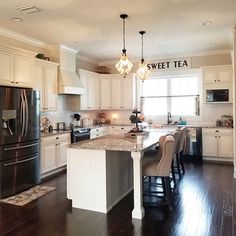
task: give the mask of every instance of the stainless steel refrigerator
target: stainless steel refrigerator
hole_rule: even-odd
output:
[[[40,181],[40,163],[39,159],[40,147],[40,124],[39,103],[40,101],[39,96],[39,92],[30,89],[7,87],[0,87],[0,199],[22,191],[31,187],[39,183]]]

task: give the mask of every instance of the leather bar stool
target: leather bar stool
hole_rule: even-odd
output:
[[[142,171],[143,175],[143,176],[147,176],[160,177],[162,185],[164,197],[167,201],[169,209],[169,210],[173,210],[173,206],[171,189],[170,182],[170,176],[171,164],[173,159],[175,146],[175,141],[173,136],[171,135],[167,135],[169,136],[164,136],[160,137],[159,142],[160,146],[156,157],[154,160],[148,159],[143,159]]]

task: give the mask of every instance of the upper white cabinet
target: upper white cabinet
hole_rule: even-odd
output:
[[[112,106],[111,104],[112,109],[133,109],[135,105],[135,94],[134,89],[135,87],[134,80],[132,77],[132,75],[129,75],[125,78],[118,74],[114,74],[116,75],[112,75],[111,85],[112,89],[111,88],[112,96]]]
[[[80,69],[79,72],[81,83],[86,90],[88,92],[85,94],[80,96],[80,109],[83,110],[97,110],[100,108],[99,91],[99,78],[97,73],[84,70]]]
[[[0,75],[0,85],[19,87],[32,87],[32,73],[33,63],[34,53],[27,51],[20,50],[6,47],[0,46],[0,62],[1,66]]]
[[[232,162],[233,154],[233,129],[221,128],[217,129],[213,128],[203,128],[202,132],[203,140],[203,153],[204,159],[225,160],[231,160]]]
[[[232,66],[230,65],[223,65],[221,66],[213,66],[203,67],[203,83],[208,84],[210,83],[215,85],[215,86],[219,85],[219,87],[221,83],[225,83],[232,82]]]
[[[112,76],[113,75],[105,74],[99,74],[100,84],[100,109],[111,109],[112,107],[112,93],[111,88],[112,80],[111,82]]]
[[[58,86],[58,64],[53,62],[50,62],[38,59],[35,59],[34,69],[34,73],[33,88],[40,91],[41,101],[41,110],[44,111],[48,111],[57,110],[57,106],[58,90],[57,92]]]

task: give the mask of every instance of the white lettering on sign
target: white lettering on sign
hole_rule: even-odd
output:
[[[180,59],[172,59],[163,61],[153,62],[148,63],[147,66],[149,70],[165,70],[182,69],[190,69],[191,67],[191,62],[190,58],[182,58]]]

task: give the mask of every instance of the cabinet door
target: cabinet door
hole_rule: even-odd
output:
[[[86,71],[82,70],[79,70],[80,80],[82,85],[86,90],[87,91],[86,94],[80,95],[80,109],[83,110],[87,110],[88,104],[87,100],[88,94],[87,76]]]
[[[219,69],[219,75],[218,79],[219,77],[219,82],[231,82],[232,80],[232,70],[228,69]]]
[[[13,86],[14,81],[13,80],[13,72],[12,63],[13,57],[10,53],[4,52],[0,52],[0,63],[1,67],[0,74],[0,84],[3,85]]]
[[[44,96],[45,102],[45,106],[46,110],[57,110],[58,93],[57,90],[57,69],[50,67],[45,67],[44,70],[44,84],[45,98]]]
[[[203,82],[206,83],[214,83],[218,82],[217,70],[210,69],[208,70],[207,68],[205,71],[204,69],[203,78]]]
[[[134,103],[133,94],[134,96],[133,89],[133,83],[132,78],[124,78],[122,81],[122,97],[121,95],[122,107],[124,109],[133,109]]]
[[[114,75],[112,78],[112,109],[120,109],[122,108],[121,99],[121,80],[120,75]]]
[[[41,91],[40,92],[40,106],[41,110],[43,110],[45,109],[44,94],[44,71],[42,66],[36,65],[34,67],[33,79],[33,83],[32,83],[34,91],[35,90]]]
[[[102,75],[98,76],[100,77],[100,109],[111,109],[111,76],[109,75]]]
[[[55,141],[51,141],[47,142],[41,142],[41,174],[45,173],[54,169],[57,167],[57,147]]]
[[[233,142],[232,135],[228,134],[229,135],[225,134],[221,134],[220,132],[219,139],[219,149],[218,156],[221,157],[233,157]]]
[[[32,87],[31,79],[32,67],[32,59],[27,57],[16,55],[14,57],[14,80],[17,85],[27,87]]]
[[[88,108],[90,110],[98,110],[99,108],[100,103],[99,98],[99,79],[97,74],[92,72],[87,72],[87,96],[88,94],[87,98]]]
[[[67,164],[67,147],[69,143],[70,145],[70,140],[61,140],[57,147],[58,147],[58,161],[57,166],[59,167],[63,166]]]
[[[202,132],[203,138],[203,156],[213,156],[217,157],[218,155],[218,134],[213,130],[203,129],[203,134]]]

